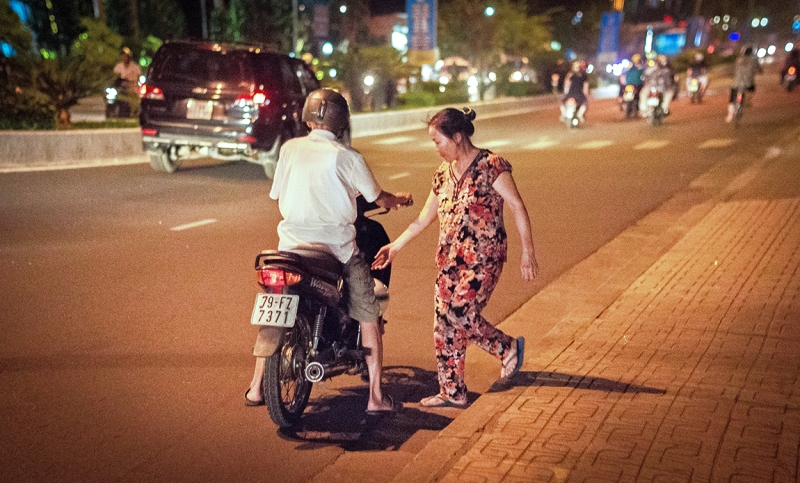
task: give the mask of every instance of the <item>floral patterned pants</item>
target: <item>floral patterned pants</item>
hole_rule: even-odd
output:
[[[467,390],[464,380],[466,351],[467,345],[471,342],[501,360],[512,346],[514,339],[493,326],[481,316],[481,312],[487,303],[498,281],[503,267],[502,262],[477,266],[469,266],[461,265],[442,269],[437,279],[435,298],[434,344],[437,361],[440,392],[451,398],[462,400],[466,398]]]

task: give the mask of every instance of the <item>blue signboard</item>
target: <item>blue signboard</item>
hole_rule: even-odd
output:
[[[436,49],[437,41],[437,0],[406,0],[407,17],[408,27],[408,49],[412,51],[432,51]]]
[[[623,11],[614,11],[612,12],[606,12],[602,14],[598,50],[598,55],[616,53],[618,49],[618,43],[619,31],[623,18]]]

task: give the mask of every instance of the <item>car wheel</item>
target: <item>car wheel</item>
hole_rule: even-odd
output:
[[[174,173],[179,167],[182,161],[176,156],[170,156],[170,152],[168,150],[158,149],[153,150],[148,150],[148,154],[150,159],[150,164],[152,169],[157,172]]]

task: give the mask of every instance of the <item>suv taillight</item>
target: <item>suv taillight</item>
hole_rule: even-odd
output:
[[[139,88],[139,97],[143,99],[164,100],[164,95],[162,90],[158,87],[146,84],[142,84]]]
[[[302,275],[295,273],[277,269],[259,269],[257,272],[257,281],[262,285],[270,287],[280,287],[288,285],[292,285],[298,283],[302,280]]]
[[[265,91],[257,91],[255,92],[241,95],[237,97],[236,101],[236,105],[247,106],[247,105],[259,107],[270,104],[270,100]]]

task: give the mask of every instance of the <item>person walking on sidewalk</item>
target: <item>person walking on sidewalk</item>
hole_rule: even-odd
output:
[[[428,122],[428,132],[444,162],[436,170],[428,198],[418,217],[396,240],[380,249],[372,268],[382,268],[392,261],[400,249],[438,218],[440,224],[439,241],[436,260],[439,271],[435,289],[434,343],[438,369],[439,393],[419,401],[422,407],[465,407],[467,403],[467,390],[464,377],[467,344],[472,342],[502,361],[501,378],[510,378],[519,372],[524,359],[524,338],[515,339],[491,325],[481,314],[497,283],[506,260],[507,238],[503,218],[504,201],[509,205],[523,245],[520,265],[523,279],[530,282],[539,274],[528,213],[511,174],[511,165],[498,154],[474,146],[470,138],[474,133],[475,112],[469,109],[446,108],[433,116]]]

